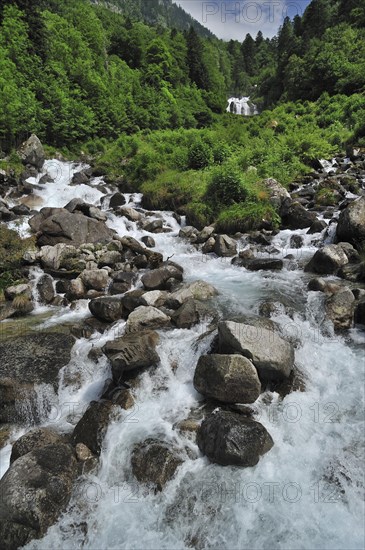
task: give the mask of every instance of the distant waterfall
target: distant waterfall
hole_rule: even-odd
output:
[[[226,111],[232,113],[245,116],[252,116],[258,114],[257,106],[251,102],[249,97],[235,98],[233,97],[228,99],[228,105]]]

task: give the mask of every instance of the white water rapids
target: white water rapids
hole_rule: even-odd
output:
[[[180,227],[171,213],[161,212],[165,225],[171,227],[172,232],[153,235],[157,250],[185,267],[185,280],[203,279],[218,288],[217,308],[226,313],[257,313],[259,304],[267,299],[285,302],[293,312],[291,316],[279,311],[275,318],[284,333],[296,340],[296,364],[306,379],[306,392],[293,392],[282,400],[277,393],[265,392],[255,404],[257,418],[272,435],[275,445],[254,468],[223,467],[209,463],[188,436],[174,429],[174,425],[188,416],[190,410],[202,404],[202,399],[193,388],[192,380],[198,357],[207,350],[214,334],[201,339],[205,326],[161,332],[161,341],[158,350],[162,362],[157,369],[143,374],[141,383],[135,391],[136,405],[134,409],[122,412],[120,418],[110,425],[104,442],[99,473],[80,478],[69,507],[43,539],[31,542],[27,549],[153,550],[212,549],[361,549],[364,544],[363,460],[364,412],[364,333],[354,329],[343,336],[335,335],[329,326],[324,335],[320,325],[323,321],[321,293],[306,292],[308,276],[292,261],[280,272],[252,272],[231,265],[230,260],[202,255],[196,248],[177,236]],[[86,357],[93,344],[98,347],[122,332],[125,321],[105,333],[75,342],[71,363],[63,371],[52,418],[45,419],[44,424],[69,432],[90,401],[100,396],[104,381],[110,374],[107,359],[102,359],[96,364]],[[159,435],[183,449],[187,459],[161,493],[156,493],[137,483],[131,471],[130,456],[134,443]],[[34,192],[42,199],[38,206],[64,206],[71,198],[78,197],[98,205],[102,194],[95,186],[68,186],[74,169],[70,164],[50,161],[60,171],[54,183],[49,183]],[[305,236],[305,246],[299,250],[289,248],[292,231],[282,231],[274,238],[273,245],[287,255],[310,257],[321,234],[307,236],[304,231],[295,231]],[[88,315],[87,301],[80,301],[76,310],[51,308],[53,315],[41,326],[45,327],[71,319],[81,319]],[[123,235],[128,234],[136,238],[149,234],[124,218],[109,213],[108,225]],[[140,200],[139,194],[128,197],[132,205]],[[6,461],[9,449],[0,457]]]

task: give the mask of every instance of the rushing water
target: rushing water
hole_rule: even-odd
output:
[[[175,424],[188,416],[190,410],[202,406],[202,399],[192,386],[193,373],[199,356],[208,350],[214,334],[206,334],[206,326],[162,332],[158,351],[162,362],[156,370],[145,372],[135,392],[136,406],[131,410],[121,412],[120,418],[110,424],[104,443],[99,472],[80,479],[68,509],[42,540],[29,543],[28,549],[186,549],[361,549],[364,543],[363,464],[364,334],[354,329],[344,336],[335,335],[329,325],[324,332],[321,293],[306,292],[308,277],[297,266],[315,252],[315,245],[324,235],[305,235],[305,231],[294,232],[304,236],[304,247],[299,250],[289,248],[292,231],[282,231],[274,238],[273,245],[281,250],[281,255],[294,254],[295,260],[286,262],[283,272],[251,272],[231,265],[230,260],[203,255],[193,246],[178,237],[179,226],[171,213],[161,212],[165,224],[173,232],[154,235],[157,250],[184,266],[186,280],[202,279],[211,283],[218,289],[217,307],[224,313],[257,312],[260,303],[268,299],[286,303],[286,310],[279,308],[275,317],[284,335],[296,342],[296,364],[306,378],[306,392],[293,392],[282,400],[277,393],[265,392],[255,404],[256,416],[269,431],[275,442],[273,449],[262,458],[256,467],[244,469],[210,464],[187,434],[174,429]],[[104,381],[110,374],[107,360],[103,357],[96,366],[87,356],[92,346],[100,347],[123,331],[126,322],[122,321],[104,334],[78,340],[74,347],[71,362],[62,372],[59,392],[50,417],[44,419],[44,424],[58,427],[61,431],[70,431],[90,401],[100,396]],[[160,494],[136,483],[130,468],[130,455],[134,444],[152,436],[162,437],[180,448],[187,459]],[[50,161],[60,174],[55,183],[42,186],[35,191],[41,199],[40,206],[62,206],[76,195],[98,206],[101,195],[96,186],[68,186],[75,166]],[[76,310],[55,308],[43,327],[88,316],[87,301],[80,301]],[[122,217],[108,213],[108,225],[122,234],[139,238],[147,233]],[[141,197],[137,194],[126,197],[132,205],[138,205]]]
[[[246,116],[252,116],[258,114],[257,106],[251,102],[249,97],[237,98],[233,97],[228,99],[228,105],[226,111],[236,114]]]

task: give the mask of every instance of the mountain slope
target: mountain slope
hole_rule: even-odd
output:
[[[197,21],[180,7],[170,0],[90,0],[92,4],[97,5],[105,6],[126,16],[133,20],[139,20],[149,25],[167,28],[175,28],[182,31],[187,30],[192,26],[200,37],[209,38],[215,36],[212,32]]]

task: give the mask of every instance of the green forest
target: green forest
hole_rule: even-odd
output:
[[[362,0],[313,0],[301,17],[286,18],[276,37],[268,39],[259,32],[256,37],[248,35],[241,41],[220,41],[169,0],[148,2],[123,0],[95,4],[84,0],[41,0],[35,4],[29,0],[3,0],[0,9],[0,149],[7,155],[33,132],[52,150],[59,149],[67,158],[77,158],[82,152],[90,157],[96,167],[121,184],[122,189],[142,190],[148,203],[155,208],[178,208],[199,226],[217,220],[225,228],[233,220],[269,216],[275,221],[276,213],[271,211],[260,185],[263,178],[273,177],[285,185],[311,169],[315,158],[328,158],[354,144],[365,146],[365,12]],[[239,117],[225,112],[229,95],[249,95],[262,112],[254,117]],[[12,163],[8,160],[0,163],[5,170]]]

